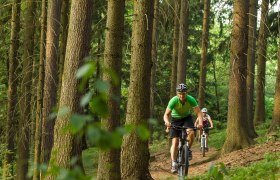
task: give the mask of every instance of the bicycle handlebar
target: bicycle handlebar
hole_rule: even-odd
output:
[[[213,129],[213,127],[204,127],[201,129],[208,130]]]
[[[193,126],[191,127],[179,126],[171,125],[171,128],[178,129],[191,129],[196,130],[197,128]]]

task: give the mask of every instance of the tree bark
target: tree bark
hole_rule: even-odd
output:
[[[115,72],[117,77],[121,78],[122,52],[124,25],[125,0],[109,0],[108,3],[107,19],[106,32],[105,42],[104,63],[105,68]],[[105,73],[103,75],[103,80],[109,82],[110,86],[108,93],[109,98],[108,101],[109,113],[107,118],[101,119],[101,123],[103,128],[110,132],[114,131],[120,124],[120,111],[121,89],[121,81],[114,82],[112,77],[109,74]],[[120,173],[120,149],[112,149],[105,152],[99,152],[99,158],[97,179],[108,179],[117,180],[121,178]]]
[[[71,158],[75,156],[79,159],[81,158],[81,146],[73,146],[78,143],[76,143],[75,136],[68,131],[64,131],[65,127],[69,126],[71,114],[74,113],[81,113],[81,109],[79,105],[79,101],[81,96],[79,89],[79,82],[75,76],[76,72],[83,62],[83,59],[88,55],[90,48],[90,44],[91,24],[93,1],[91,0],[73,0],[71,6],[68,36],[63,74],[61,90],[61,95],[59,103],[59,110],[57,119],[55,124],[54,131],[54,142],[51,155],[51,162],[61,168],[69,169],[71,166],[70,162]],[[70,111],[64,115],[59,116],[65,107]],[[49,174],[46,178],[47,180],[56,178],[54,176]],[[50,171],[51,166],[47,171]]]
[[[173,48],[172,61],[171,78],[170,96],[170,98],[171,98],[176,95],[176,91],[177,75],[178,54],[179,38],[179,24],[180,12],[180,8],[181,0],[177,0],[179,1],[175,1],[175,7],[173,21],[174,19],[174,24],[173,41]]]
[[[31,104],[30,103],[31,99],[31,95],[32,89],[31,91],[32,75],[32,66],[34,55],[34,43],[35,25],[36,3],[34,0],[28,0],[24,3],[26,3],[26,9],[24,12],[24,32],[23,43],[24,47],[22,59],[22,71],[21,94],[21,98],[19,99],[20,109],[19,129],[18,134],[18,141],[17,148],[18,150],[17,169],[16,179],[23,180],[27,179],[28,166],[29,154],[30,129],[29,127],[30,125]]]
[[[274,102],[274,106],[273,113],[272,122],[268,131],[270,133],[277,133],[279,129],[280,125],[280,46],[278,43],[278,66],[276,80],[275,89]],[[279,30],[279,44],[280,42],[280,28],[278,28]]]
[[[43,98],[43,94],[44,74],[44,66],[45,56],[46,30],[47,10],[46,4],[47,6],[47,4],[46,0],[42,0],[41,5],[41,24],[40,45],[40,55],[38,80],[37,95],[36,110],[35,131],[34,155],[34,167],[33,180],[39,180],[40,178],[40,173],[38,170],[38,166],[41,162],[40,163],[41,151],[41,142],[42,124],[42,120],[41,122],[42,116]]]
[[[180,23],[179,36],[179,44],[178,55],[177,74],[177,84],[182,83],[186,83],[186,79],[187,53],[187,48],[188,30],[188,24],[189,8],[189,4],[188,0],[181,0],[180,15],[180,20],[179,25]]]
[[[62,0],[61,11],[60,23],[61,22],[60,38],[59,51],[60,49],[59,58],[59,76],[58,93],[58,97],[60,97],[60,93],[62,81],[62,77],[64,66],[65,53],[66,49],[67,38],[68,32],[69,18],[70,0]]]
[[[16,128],[17,120],[16,122],[17,114],[17,110],[16,106],[18,101],[17,96],[17,83],[18,83],[16,70],[18,66],[18,62],[19,58],[18,56],[19,44],[20,19],[20,8],[21,0],[14,0],[13,3],[12,8],[11,31],[11,42],[9,50],[9,67],[8,74],[9,72],[8,79],[8,105],[7,114],[6,133],[6,137],[5,141],[7,148],[8,153],[5,153],[5,159],[4,159],[2,176],[4,180],[5,179],[12,176],[12,164],[15,158],[15,138]]]
[[[204,6],[203,25],[202,39],[201,48],[201,57],[200,70],[199,89],[199,98],[198,96],[199,105],[201,108],[205,106],[205,97],[206,81],[206,77],[207,67],[206,69],[207,63],[207,53],[208,43],[209,25],[209,21],[210,5],[210,1],[212,0],[204,0]]]
[[[154,1],[149,0],[138,1],[134,0],[134,18],[132,30],[132,50],[131,61],[129,94],[128,98],[126,118],[125,124],[134,126],[141,125],[147,126],[147,121],[150,115],[150,86],[151,64],[152,32],[153,26],[153,7]],[[151,177],[148,167],[149,167],[149,157],[148,140],[142,140],[134,131],[124,137],[121,152],[121,177],[123,180],[140,179],[150,179]]]
[[[58,71],[58,47],[59,39],[60,17],[60,10],[61,0],[48,0],[47,22],[46,43],[46,55],[45,66],[44,87],[43,98],[42,121],[42,131],[41,154],[41,163],[48,164],[50,157],[51,150],[53,145],[53,138],[54,124],[55,118],[50,116],[53,108],[55,107],[57,101]]]
[[[257,9],[258,1],[256,0],[250,0],[249,15],[249,24],[248,43],[247,64],[247,78],[246,82],[247,88],[247,114],[248,130],[251,138],[253,138],[257,137],[257,134],[255,130],[254,123],[254,116],[253,118],[254,112],[253,108],[254,94],[254,83],[255,67],[256,41],[257,35],[256,37],[257,27]]]
[[[246,122],[247,118],[246,93],[246,74],[247,56],[246,56],[248,45],[248,19],[249,5],[247,1],[240,0],[236,0],[234,3],[233,22],[233,26],[231,38],[230,57],[230,70],[229,89],[228,112],[227,132],[226,139],[222,149],[222,153],[228,153],[240,149],[247,147],[253,143],[252,139],[250,139],[247,129],[248,127]]]
[[[261,10],[261,15],[260,26],[258,44],[258,53],[257,66],[258,68],[256,86],[256,99],[255,112],[254,119],[255,123],[261,123],[265,121],[265,79],[266,61],[267,41],[268,32],[267,27],[267,20],[268,12],[269,0],[264,0],[262,1]]]
[[[220,114],[220,107],[218,91],[218,86],[216,72],[217,68],[216,67],[216,61],[214,58],[212,62],[213,64],[213,74],[215,85],[214,84],[215,92],[216,102],[216,106],[217,114]]]
[[[155,106],[155,93],[157,92],[156,87],[156,78],[157,60],[157,41],[158,35],[157,37],[157,32],[158,24],[157,26],[158,20],[158,16],[159,0],[154,0],[154,14],[153,21],[152,40],[152,59],[151,78],[151,85],[150,104],[150,118],[154,118]],[[153,125],[151,124],[149,124],[150,133],[153,134]],[[149,140],[149,144],[153,142],[153,136],[150,136]]]

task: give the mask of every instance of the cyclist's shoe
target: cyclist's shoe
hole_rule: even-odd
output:
[[[205,148],[206,152],[208,152],[208,147]]]
[[[190,149],[188,153],[189,157],[188,155],[190,161],[191,159],[192,161],[192,151]]]
[[[172,162],[171,172],[174,173],[176,173],[178,168],[177,162]]]

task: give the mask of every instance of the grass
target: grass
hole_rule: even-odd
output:
[[[240,167],[230,170],[229,173],[228,177],[231,179],[236,180],[240,179],[240,177],[250,177],[247,179],[267,179],[271,180],[278,179],[280,178],[280,152],[276,153],[270,154],[266,154],[265,156],[265,159],[256,163],[253,164],[247,167]]]
[[[237,167],[230,169],[226,169],[224,165],[223,164],[219,164],[214,166],[210,168],[209,172],[202,175],[189,178],[187,179],[192,180],[206,180],[211,179],[220,180],[224,179],[229,180],[245,180],[243,179],[250,180],[273,180],[280,179],[280,152],[275,153],[265,154],[265,159],[258,162],[254,163],[249,166],[245,167]]]

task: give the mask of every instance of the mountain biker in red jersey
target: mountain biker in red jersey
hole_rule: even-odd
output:
[[[172,140],[172,144],[170,150],[171,157],[172,163],[171,172],[173,173],[177,172],[177,164],[176,160],[178,148],[179,139],[180,131],[170,127],[173,125],[177,126],[194,127],[194,125],[192,115],[192,111],[194,111],[197,116],[199,120],[198,127],[201,128],[202,126],[202,114],[196,100],[191,96],[187,94],[187,86],[184,84],[179,84],[176,88],[177,95],[172,98],[169,102],[167,107],[163,118],[164,118],[165,125],[169,128],[170,128],[170,137]],[[189,142],[190,149],[192,145],[194,140],[194,129],[190,128],[186,130],[189,134],[188,138]],[[189,151],[189,158],[191,161],[192,157],[192,151]]]
[[[203,114],[203,127],[209,128],[209,129],[205,129],[205,132],[207,136],[206,137],[206,144],[208,144],[209,130],[210,129],[212,129],[213,127],[213,122],[210,116],[210,115],[207,114],[207,108],[202,108],[201,111]],[[202,133],[201,128],[198,132],[197,137],[201,138],[200,137],[201,133]],[[199,121],[198,118],[195,122],[195,127],[197,127]],[[208,151],[208,147],[206,147],[206,151]]]

